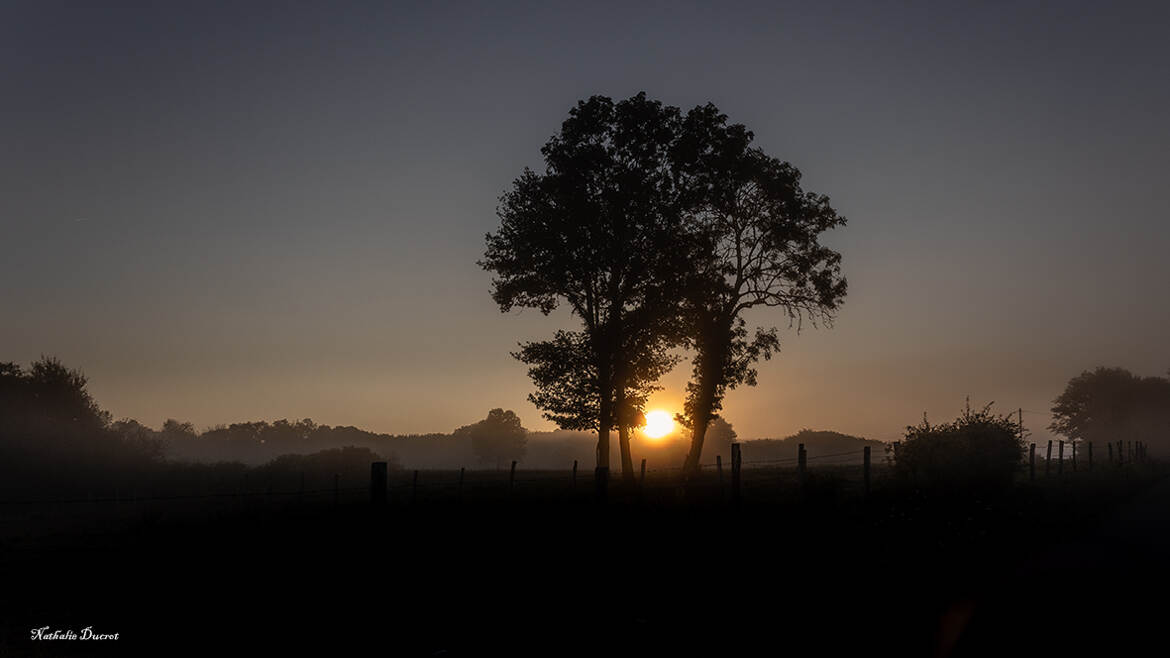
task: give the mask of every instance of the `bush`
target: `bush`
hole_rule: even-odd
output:
[[[972,411],[969,406],[954,422],[931,426],[925,418],[920,426],[907,426],[906,435],[899,448],[894,469],[895,474],[920,488],[941,489],[975,489],[1002,488],[1010,485],[1016,469],[1024,457],[1024,444],[1017,425],[1007,416],[990,413],[990,404],[978,411]]]

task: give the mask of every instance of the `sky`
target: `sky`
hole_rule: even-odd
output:
[[[850,292],[832,328],[791,330],[777,311],[751,312],[749,324],[782,327],[782,353],[760,366],[759,386],[730,392],[723,412],[742,438],[781,437],[807,426],[891,440],[927,413],[933,422],[954,417],[967,400],[1005,411],[1023,408],[1025,425],[1043,439],[1049,406],[1071,376],[1103,364],[1161,376],[1169,370],[1170,166],[1169,4],[1163,3],[998,2],[638,3],[115,3],[39,1],[0,4],[0,360],[26,363],[48,354],[84,371],[101,406],[156,427],[170,417],[204,426],[256,419],[300,418],[393,433],[446,432],[481,418],[493,407],[513,408],[531,430],[553,428],[525,398],[532,387],[511,349],[576,324],[566,313],[500,312],[489,297],[490,276],[477,266],[499,197],[525,167],[542,168],[539,151],[577,101],[598,93],[620,99],[639,93],[685,109],[709,102],[756,133],[756,146],[802,170],[805,189],[828,195],[849,224],[824,237],[842,256]],[[667,377],[650,407],[678,411],[689,371],[685,363]]]

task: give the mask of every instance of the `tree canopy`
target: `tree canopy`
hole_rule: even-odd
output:
[[[1086,371],[1071,379],[1064,390],[1055,400],[1051,409],[1053,420],[1048,429],[1075,441],[1093,441],[1102,443],[1120,440],[1129,441],[1142,441],[1156,450],[1167,448],[1170,438],[1170,378],[1138,376],[1122,368],[1100,367],[1092,371]]]
[[[506,411],[500,408],[491,409],[485,419],[474,424],[457,429],[454,436],[470,436],[474,453],[481,463],[495,463],[499,466],[506,461],[522,459],[526,453],[527,432],[522,426],[519,417],[511,410]]]
[[[847,283],[840,270],[840,254],[819,243],[821,234],[846,222],[830,205],[828,197],[802,190],[800,170],[751,146],[754,135],[741,124],[729,124],[726,116],[711,104],[688,111],[683,124],[678,167],[686,199],[685,210],[688,233],[698,247],[686,253],[693,259],[682,311],[690,346],[694,349],[693,370],[681,422],[692,430],[692,447],[683,469],[691,473],[698,467],[707,426],[716,417],[727,389],[756,384],[755,362],[780,350],[776,327],[749,331],[743,313],[755,307],[778,307],[798,329],[805,322],[829,324],[846,293]]]
[[[697,469],[707,428],[717,415],[727,389],[756,383],[755,363],[780,349],[776,327],[749,330],[743,313],[756,306],[781,308],[793,325],[830,323],[847,290],[838,253],[819,243],[821,233],[844,224],[825,196],[803,191],[798,169],[752,146],[753,134],[709,104],[684,112],[638,95],[618,103],[599,95],[579,103],[544,149],[545,173],[526,170],[500,202],[500,230],[487,236],[487,251],[480,265],[494,274],[492,296],[504,312],[518,306],[536,308],[547,314],[564,302],[581,323],[579,332],[560,331],[550,340],[522,343],[516,357],[527,364],[538,391],[529,398],[562,428],[598,430],[598,466],[609,465],[608,431],[618,428],[624,472],[632,476],[627,424],[638,417],[656,380],[678,362],[674,348],[687,344],[694,350],[693,373],[681,422],[692,430],[692,448],[684,468]]]
[[[563,428],[592,429],[599,432],[598,466],[609,467],[609,431],[621,427],[618,410],[640,406],[648,386],[676,362],[667,349],[682,338],[670,328],[686,264],[682,247],[681,209],[673,165],[681,112],[640,95],[618,102],[598,95],[579,103],[541,151],[547,165],[541,174],[526,169],[499,202],[500,229],[487,235],[487,248],[481,266],[494,274],[492,296],[503,312],[519,306],[535,308],[547,314],[563,303],[581,323],[580,331],[558,333],[552,340],[523,344],[516,357],[528,364],[537,389],[532,401]],[[632,468],[623,442],[623,466],[632,476]]]

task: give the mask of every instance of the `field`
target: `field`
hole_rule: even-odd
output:
[[[792,468],[744,468],[741,504],[732,502],[729,473],[710,470],[684,491],[671,471],[649,472],[642,486],[613,482],[606,504],[595,502],[591,473],[535,472],[479,471],[443,471],[391,472],[388,505],[371,508],[368,486],[337,482],[275,483],[154,500],[82,500],[3,507],[3,655],[152,654],[181,642],[184,646],[264,651],[322,642],[340,656],[372,641],[390,655],[483,655],[491,653],[638,653],[672,655],[700,648],[728,656],[810,649],[834,655],[853,650],[900,655],[979,655],[1131,646],[1157,631],[1152,607],[1140,612],[1122,596],[1138,582],[1152,588],[1165,580],[1159,551],[1170,490],[1158,463],[1021,481],[1011,491],[991,497],[924,495],[899,486],[875,467],[871,494],[865,497],[860,465],[812,466],[802,489]],[[117,643],[28,642],[29,629],[46,626],[120,633]]]

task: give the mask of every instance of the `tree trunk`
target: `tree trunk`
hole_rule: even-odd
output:
[[[703,445],[706,433],[712,419],[718,385],[723,376],[723,367],[724,355],[730,340],[730,329],[724,330],[722,326],[707,334],[708,343],[700,348],[704,351],[700,364],[700,368],[697,374],[698,385],[692,419],[692,437],[690,449],[683,467],[683,479],[690,478],[699,472]]]
[[[599,437],[596,451],[597,455],[597,467],[602,468],[608,468],[610,460],[609,431],[608,429],[599,430]]]
[[[612,392],[612,376],[608,361],[608,352],[604,351],[599,355],[597,366],[598,384],[600,395],[598,410],[599,414],[598,425],[597,469],[604,468],[608,470],[610,463],[610,444],[609,437],[610,429],[613,425],[614,414]]]
[[[616,389],[614,414],[617,421],[620,456],[623,480],[630,483],[636,481],[631,451],[631,442],[630,413],[626,407],[627,403],[624,385],[619,385]]]
[[[597,467],[608,469],[610,464],[610,441],[609,439],[611,414],[608,403],[602,402],[600,406],[600,421],[598,435],[599,435],[597,451]]]
[[[630,428],[625,425],[625,423],[621,423],[618,430],[620,453],[622,468],[622,475],[625,482],[632,483],[636,480],[631,450],[630,437]]]
[[[711,411],[713,395],[708,395],[705,390],[700,394],[703,396],[702,401],[696,405],[695,414],[693,421],[691,445],[683,467],[683,478],[688,478],[698,473],[705,436],[712,417]]]

